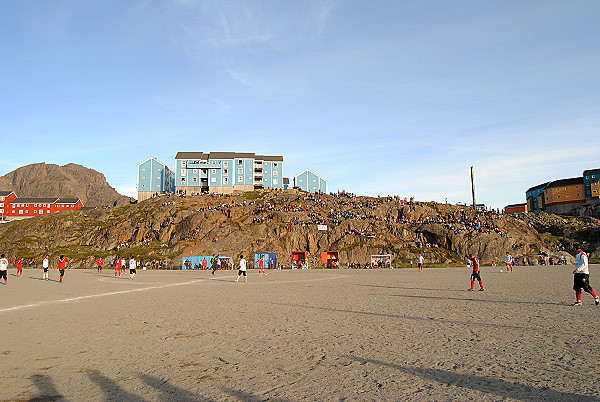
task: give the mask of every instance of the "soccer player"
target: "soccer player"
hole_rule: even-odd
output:
[[[211,261],[212,265],[212,275],[215,275],[215,271],[219,269],[220,269],[221,263],[221,261],[217,254],[216,254],[212,257]]]
[[[43,274],[43,278],[41,279],[49,280],[49,257],[50,256],[46,255],[42,262]]]
[[[130,280],[131,279],[133,280],[136,274],[137,263],[134,256],[133,255],[129,261]]]
[[[98,273],[102,273],[103,266],[104,264],[104,260],[100,257],[97,262],[97,269]]]
[[[65,273],[66,265],[69,261],[64,255],[61,255],[59,258],[58,263],[58,267],[60,276],[59,278],[59,282],[63,283],[63,278]]]
[[[0,257],[0,279],[4,279],[4,284],[8,283],[7,282],[7,274],[9,262],[8,259],[5,258],[5,254],[1,254]]]
[[[20,259],[16,260],[17,276],[22,276],[23,272],[23,260],[22,258],[18,258]]]
[[[418,271],[421,272],[423,271],[424,262],[424,258],[422,254],[419,254],[419,256],[417,258]]]
[[[262,274],[266,275],[266,273],[264,267],[264,256],[261,256],[261,257],[258,262],[259,268],[259,275]]]
[[[119,276],[120,278],[121,274],[122,260],[117,256],[115,259],[114,263],[115,265],[115,277]]]
[[[507,272],[512,272],[513,270],[514,259],[512,256],[509,252],[506,252],[505,261]]]
[[[242,275],[244,276],[244,282],[247,282],[247,273],[246,275],[247,262],[244,258],[243,255],[240,255],[238,277],[235,281],[237,283]]]
[[[474,291],[475,281],[477,280],[479,283],[480,288],[479,291],[484,291],[484,286],[480,276],[480,268],[479,259],[476,257],[471,253],[469,257],[472,267],[473,270],[471,276],[471,285],[469,289],[467,290],[472,291]]]
[[[600,304],[600,299],[589,283],[589,271],[588,256],[581,248],[579,244],[573,244],[574,249],[577,253],[576,258],[576,267],[573,272],[574,276],[574,284],[573,288],[576,293],[576,302],[572,305],[577,306],[582,306],[582,289],[594,297],[596,305]]]

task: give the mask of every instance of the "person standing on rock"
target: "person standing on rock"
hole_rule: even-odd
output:
[[[509,252],[506,252],[505,261],[507,272],[512,272],[513,270],[514,259],[512,256]]]
[[[244,277],[244,282],[247,282],[247,272],[246,274],[247,266],[247,262],[244,258],[243,255],[240,255],[239,267],[238,276],[235,282],[239,282],[240,277],[243,275]]]
[[[65,273],[66,265],[69,261],[70,260],[63,255],[62,254],[59,258],[58,262],[59,276],[59,282],[61,283],[63,282],[63,278]]]
[[[5,254],[1,254],[0,257],[0,279],[4,279],[4,284],[8,283],[7,282],[7,274],[9,262],[8,259],[5,258]]]
[[[472,291],[474,291],[475,281],[479,282],[480,287],[479,291],[484,291],[484,286],[482,280],[480,276],[480,265],[479,260],[477,257],[476,258],[472,252],[469,257],[469,262],[470,260],[472,268],[471,281],[471,285],[469,289],[467,290]]]
[[[43,274],[43,280],[49,280],[49,257],[50,256],[46,255],[42,262]]]
[[[576,302],[572,305],[577,306],[582,306],[582,290],[583,290],[592,295],[595,299],[595,305],[600,305],[600,299],[589,283],[589,271],[588,256],[581,248],[579,244],[573,244],[574,249],[577,253],[576,258],[576,267],[573,272],[574,276],[574,284],[573,288],[576,294]]]
[[[130,279],[133,280],[136,274],[137,262],[134,256],[132,256],[129,261],[129,267]]]

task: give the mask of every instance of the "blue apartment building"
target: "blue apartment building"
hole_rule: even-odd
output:
[[[293,185],[295,188],[299,188],[304,191],[315,193],[320,192],[327,193],[327,181],[315,173],[307,169],[293,178]]]
[[[237,191],[252,191],[258,189],[268,188],[283,189],[283,156],[271,156],[257,155],[253,153],[217,152],[204,153],[200,152],[178,152],[175,158],[175,191],[183,194],[207,193],[228,194]]]
[[[137,181],[138,201],[142,201],[148,199],[157,194],[172,193],[175,191],[175,176],[173,171],[166,165],[153,157],[151,157],[138,164],[138,176]]]

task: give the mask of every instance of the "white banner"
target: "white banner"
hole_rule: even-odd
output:
[[[327,231],[328,229],[327,230],[327,225],[317,225],[318,230],[321,231]]]

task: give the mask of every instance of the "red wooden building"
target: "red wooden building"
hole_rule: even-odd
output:
[[[82,208],[83,204],[81,200],[77,198],[66,198],[62,199],[56,198],[18,198],[16,197],[7,203],[5,201],[4,215],[8,217],[28,217],[45,215],[67,210],[78,210]]]
[[[6,215],[7,217],[7,211],[9,208],[10,204],[13,200],[17,198],[16,194],[14,192],[10,191],[0,191],[0,219],[3,219]]]

